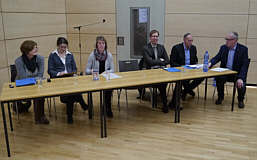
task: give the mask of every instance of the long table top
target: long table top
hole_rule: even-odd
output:
[[[51,79],[51,82],[43,81],[42,87],[35,85],[19,87],[10,88],[9,85],[11,83],[5,83],[2,88],[0,99],[1,102],[5,102],[21,100],[26,99],[31,99],[43,97],[47,97],[80,93],[90,92],[111,89],[130,87],[153,84],[169,82],[173,82],[181,80],[200,78],[212,77],[224,75],[234,74],[238,73],[230,70],[222,72],[217,72],[209,70],[208,72],[203,72],[202,69],[185,69],[185,71],[179,72],[169,72],[162,69],[152,69],[150,70],[145,70],[126,72],[120,72],[114,73],[122,77],[116,79],[106,80],[104,77],[100,76],[100,80],[94,81],[92,79],[92,75],[73,77]],[[179,66],[178,69],[182,69]]]

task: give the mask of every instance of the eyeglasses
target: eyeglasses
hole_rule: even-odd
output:
[[[228,39],[230,38],[225,38],[226,42],[227,41],[235,40],[235,38]]]

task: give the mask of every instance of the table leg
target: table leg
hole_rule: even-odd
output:
[[[89,108],[88,111],[89,119],[92,119],[93,117],[93,110],[92,97],[92,92],[89,92],[88,95],[88,104]]]
[[[181,112],[180,107],[181,109],[180,104],[180,96],[178,96],[178,109],[177,107],[178,111],[178,115],[177,119],[178,117],[177,122],[180,123],[180,110]],[[182,81],[179,81],[179,93],[177,94],[181,95],[182,87]]]
[[[176,90],[175,93],[176,91],[175,95],[176,93],[175,106],[175,123],[179,123],[180,121],[180,101],[181,89],[182,85],[181,87],[182,83],[182,81],[177,81],[176,84],[177,88],[176,86]]]
[[[1,103],[2,114],[3,120],[4,129],[5,135],[6,145],[8,157],[10,157],[11,156],[10,151],[9,143],[8,134],[6,122],[6,119],[4,107],[4,103]]]
[[[207,86],[208,78],[205,78],[205,93],[204,100],[208,99],[207,98]]]
[[[234,102],[236,89],[236,75],[234,79],[233,93],[232,98],[232,103],[231,110],[233,113],[234,107]]]
[[[10,103],[8,101],[8,111],[10,124],[11,131],[13,131],[13,128],[12,117],[10,109]]]
[[[103,96],[103,91],[100,91],[100,119],[101,133],[101,138],[105,137],[103,135],[103,98],[102,100]]]
[[[103,93],[103,122],[104,126],[103,124],[104,130],[104,137],[107,137],[107,133],[106,124],[106,105],[105,100],[105,96]]]

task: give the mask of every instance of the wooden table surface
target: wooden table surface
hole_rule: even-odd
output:
[[[1,102],[15,101],[25,99],[30,99],[42,97],[48,97],[68,94],[81,93],[110,89],[114,89],[119,88],[136,86],[153,84],[158,83],[171,82],[181,80],[218,76],[232,74],[236,74],[236,72],[230,70],[222,72],[217,72],[209,70],[208,72],[202,72],[202,69],[185,69],[185,71],[179,72],[169,72],[162,69],[153,69],[149,70],[145,70],[126,72],[116,72],[117,75],[121,76],[121,78],[109,80],[105,80],[105,78],[100,75],[100,80],[96,81],[92,81],[92,75],[73,77],[61,78],[55,79],[51,79],[51,82],[47,82],[43,80],[42,88],[37,85],[10,88],[9,85],[11,83],[5,83],[2,88],[0,99]],[[182,67],[177,67],[180,69]]]

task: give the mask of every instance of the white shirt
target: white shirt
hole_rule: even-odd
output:
[[[71,54],[67,49],[65,54],[64,57],[61,57],[60,54],[59,55],[57,48],[54,52],[53,50],[53,53],[57,54],[60,59],[64,65],[65,69],[65,70],[62,72],[67,73],[66,64],[65,66],[66,62],[66,56],[67,54]],[[57,75],[58,77],[60,74],[60,72],[58,72]]]

